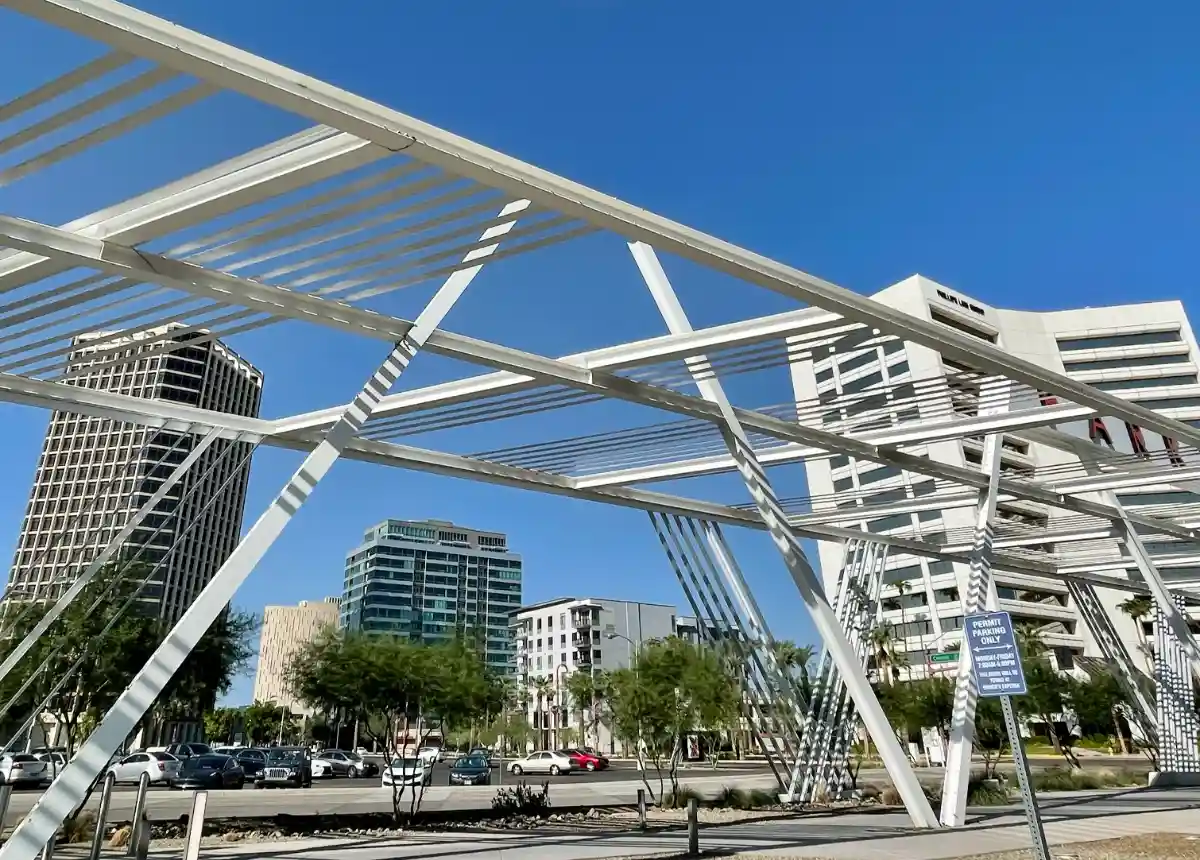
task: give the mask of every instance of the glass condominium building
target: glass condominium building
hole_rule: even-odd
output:
[[[342,629],[391,634],[425,642],[448,641],[456,636],[479,644],[489,667],[498,673],[508,674],[515,670],[515,644],[509,628],[510,615],[522,605],[522,560],[508,550],[506,534],[480,531],[437,520],[407,521],[389,519],[366,530],[362,544],[348,553],[339,619]]]

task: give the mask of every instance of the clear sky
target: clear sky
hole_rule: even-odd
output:
[[[995,305],[1041,309],[1196,296],[1192,266],[1198,244],[1200,57],[1194,47],[1200,12],[1196,4],[1061,3],[738,3],[613,0],[298,3],[290,0],[142,0],[144,8],[851,288],[868,293],[917,272]],[[569,593],[683,603],[644,514],[447,479],[340,463],[239,594],[236,603],[252,609],[339,593],[344,556],[368,525],[387,517],[445,519],[504,532],[526,560],[525,599],[531,602]],[[662,333],[663,329],[620,242],[587,239],[486,269],[446,322],[454,330],[551,355]],[[0,211],[60,223],[302,127],[290,118],[227,98],[134,136],[130,149],[109,148],[0,191]],[[270,417],[345,402],[383,356],[379,345],[282,326],[234,338],[232,345],[267,373],[263,414]],[[0,405],[5,441],[0,459],[0,556],[11,557],[47,416],[34,410]],[[619,407],[597,407],[412,442],[467,452],[655,420],[655,415]],[[0,103],[91,55],[68,53],[77,43],[0,13]],[[790,308],[784,299],[676,265],[667,265],[697,326]],[[812,628],[764,534],[736,535],[743,563],[777,634],[809,642]],[[248,526],[299,462],[295,455],[266,450],[256,456],[247,509]],[[788,399],[784,376],[738,382],[738,402],[758,406]],[[746,497],[736,481],[723,478],[669,486],[671,490],[741,503]],[[407,387],[464,375],[464,366],[422,355],[414,363]],[[389,298],[379,308],[411,317],[431,292],[423,287]],[[803,473],[793,468],[776,476],[783,494],[799,492]],[[251,681],[242,679],[230,699],[248,701]]]

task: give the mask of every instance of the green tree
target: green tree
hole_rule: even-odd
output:
[[[895,679],[895,661],[893,657],[894,645],[894,637],[891,625],[886,622],[870,630],[867,637],[874,663],[878,673],[880,683],[890,685]]]
[[[373,742],[396,759],[411,751],[402,747],[399,739],[416,732],[422,746],[435,731],[445,735],[466,729],[490,712],[501,713],[502,687],[492,678],[476,649],[461,641],[428,645],[402,638],[331,630],[301,648],[293,657],[287,669],[288,686],[299,699],[319,712],[341,714],[348,720],[356,719]],[[424,793],[424,784],[410,794],[407,811],[403,811],[404,784],[393,785],[393,813],[397,821],[417,816]]]
[[[1047,649],[1036,632],[1025,628],[1017,628],[1017,637],[1028,694],[1014,698],[1014,705],[1022,716],[1043,722],[1054,750],[1062,756],[1072,768],[1079,768],[1079,763],[1071,747],[1072,738],[1068,732],[1065,736],[1057,730],[1056,717],[1070,710],[1073,680],[1059,672],[1051,665]]]
[[[214,708],[204,713],[203,718],[205,737],[208,742],[217,744],[233,742],[234,734],[243,726],[243,709],[239,708],[221,707],[223,708]]]
[[[646,758],[654,765],[658,779],[658,798],[664,795],[664,770],[670,781],[672,797],[678,794],[678,766],[684,752],[685,736],[691,732],[717,736],[737,725],[741,703],[736,684],[732,683],[719,654],[713,649],[696,647],[680,639],[672,638],[642,645],[631,668],[614,671],[611,676],[610,703],[615,731],[625,740],[636,742],[644,780]],[[647,780],[647,789],[654,794]]]
[[[815,657],[815,649],[808,645],[800,646],[790,640],[778,640],[773,644],[775,657],[780,666],[794,681],[803,707],[807,707],[812,695],[812,667]]]
[[[997,775],[996,769],[1000,758],[1009,744],[1009,740],[1001,704],[997,698],[981,698],[977,699],[975,722],[974,746],[983,759],[985,779],[995,779]]]
[[[592,746],[599,747],[598,730],[607,701],[609,680],[608,674],[603,671],[584,672],[576,671],[566,677],[566,690],[570,700],[578,714],[578,725],[582,731],[580,737],[583,743],[589,733],[592,737]]]
[[[279,705],[272,701],[256,701],[242,710],[244,730],[251,745],[267,745],[281,739],[286,742],[293,740],[297,736],[298,726],[295,718],[288,708]]]
[[[1143,622],[1154,613],[1154,603],[1150,597],[1143,595],[1134,595],[1119,604],[1119,608],[1134,621],[1140,650],[1145,654],[1149,654],[1150,646],[1146,639]]]

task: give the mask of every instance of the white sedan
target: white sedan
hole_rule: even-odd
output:
[[[518,775],[523,773],[556,775],[569,773],[575,769],[575,763],[568,757],[558,752],[544,751],[530,753],[524,758],[513,761],[507,766],[511,774]]]
[[[418,757],[394,758],[390,765],[383,770],[382,779],[382,787],[390,787],[397,784],[408,786],[431,785],[433,772],[433,765]]]
[[[149,784],[171,784],[179,775],[182,761],[170,753],[161,751],[157,752],[136,752],[121,759],[109,767],[109,772],[113,774],[116,783],[138,783],[143,773],[148,774]]]
[[[0,782],[18,787],[39,785],[48,775],[48,766],[46,762],[39,760],[32,755],[20,753],[16,754],[9,753],[0,756]]]

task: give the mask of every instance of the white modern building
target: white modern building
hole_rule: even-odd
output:
[[[679,616],[672,605],[592,598],[565,597],[523,607],[512,618],[516,647],[517,672],[529,695],[529,723],[539,734],[534,743],[541,746],[559,745],[558,730],[569,727],[577,742],[592,745],[595,741],[592,724],[585,726],[586,738],[580,739],[579,713],[566,694],[566,678],[573,672],[612,671],[630,666],[640,646],[645,642],[676,635]],[[602,721],[598,727],[599,749],[611,753],[615,744],[611,731]]]
[[[198,437],[57,410],[51,416],[15,554],[7,594],[14,599],[55,597],[122,529],[196,443]],[[156,569],[141,595],[167,623],[173,623],[189,606],[232,551],[240,537],[249,470],[249,443],[217,439],[132,533],[121,549]],[[176,323],[127,335],[116,332],[93,332],[76,337],[59,380],[80,387],[251,417],[258,416],[264,378],[260,371],[211,335]]]
[[[999,308],[915,275],[872,296],[877,301],[916,317],[945,325],[1067,376],[1194,425],[1200,420],[1197,344],[1182,303],[1174,301],[1037,313]],[[971,371],[928,348],[893,339],[866,338],[793,366],[792,376],[801,424],[864,428],[896,426],[910,420],[973,414],[988,403]],[[830,511],[908,501],[907,510],[843,525],[865,528],[869,533],[942,535],[949,543],[970,542],[975,522],[975,494],[962,491],[962,505],[921,507],[920,499],[950,488],[928,477],[840,455],[807,462],[811,510]],[[893,630],[901,680],[943,670],[953,676],[964,616],[959,591],[967,581],[967,565],[893,553],[887,558],[882,618]],[[994,570],[1000,608],[1039,626],[1062,668],[1071,669],[1077,656],[1100,656],[1099,648],[1079,616],[1063,579]],[[1002,451],[1002,474],[1015,478],[1083,475],[1078,456],[1006,435]],[[1123,423],[1083,420],[1056,429],[1126,453],[1171,460],[1174,443]],[[1078,557],[1080,570],[1120,575],[1121,564],[1105,568],[1104,559],[1120,557],[1117,541],[1100,539],[1058,544],[1014,541],[1030,559],[1041,554]],[[1071,514],[1033,502],[1012,500],[999,504],[997,528],[1013,533],[1025,527],[1070,530]],[[1200,494],[1164,484],[1123,488],[1118,497],[1128,507],[1151,513],[1156,505],[1200,502]],[[906,450],[953,466],[980,468],[982,437],[934,442]],[[1163,544],[1158,536],[1147,539],[1151,552],[1172,551],[1177,559],[1163,565],[1164,576],[1178,584],[1200,580],[1196,545]],[[1129,594],[1101,588],[1098,594],[1131,655],[1143,662],[1135,622],[1117,608]],[[843,544],[820,542],[820,564],[827,591],[832,594],[845,556]],[[1020,396],[1049,405],[1055,399],[1027,390]]]
[[[288,667],[296,652],[327,630],[336,630],[339,622],[339,597],[327,597],[320,601],[300,601],[297,606],[268,605],[264,609],[253,695],[254,701],[271,702],[287,707],[295,714],[311,714],[311,710],[296,700],[287,682]]]

